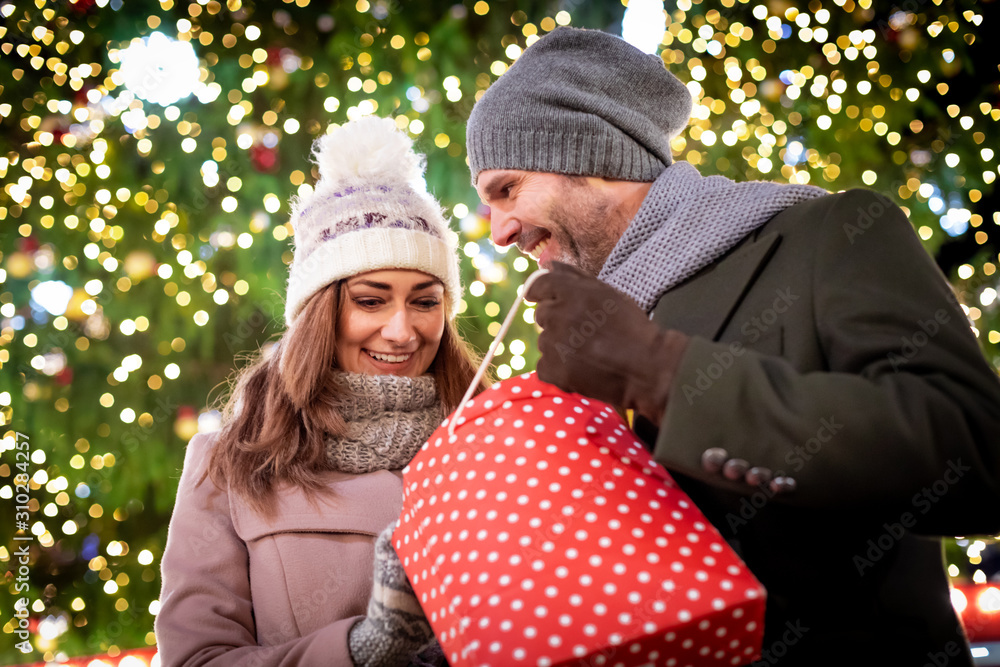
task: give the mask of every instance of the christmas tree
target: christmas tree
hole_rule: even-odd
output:
[[[198,431],[214,429],[233,369],[283,331],[284,285],[292,255],[287,200],[310,189],[317,175],[309,157],[311,142],[331,126],[369,113],[392,117],[428,157],[427,185],[452,214],[463,252],[460,328],[478,349],[485,351],[534,261],[490,243],[488,214],[469,184],[463,125],[475,100],[531,43],[562,24],[619,32],[661,60],[687,84],[696,101],[691,126],[673,144],[675,155],[711,175],[815,184],[834,191],[859,186],[881,191],[904,207],[917,232],[952,283],[991,364],[1000,369],[1000,309],[997,304],[1000,223],[994,182],[998,175],[998,57],[988,35],[998,18],[995,3],[912,0],[877,7],[871,0],[669,3],[616,3],[359,0],[335,5],[298,0],[264,2],[79,0],[62,3],[0,2],[0,179],[0,417],[3,428],[0,497],[17,513],[15,528],[0,544],[8,585],[0,600],[5,642],[0,661],[14,663],[120,651],[153,644],[161,556],[186,442]],[[494,361],[500,379],[534,367],[536,330],[528,307]],[[952,576],[979,577],[983,542],[950,542]],[[26,597],[30,638],[22,645],[14,602]]]

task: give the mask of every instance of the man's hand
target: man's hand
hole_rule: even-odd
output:
[[[677,331],[661,329],[633,302],[616,290],[573,266],[553,261],[550,272],[537,278],[525,295],[526,299],[536,302],[535,320],[543,330],[538,340],[542,356],[537,365],[538,378],[563,389],[637,411],[658,426],[665,409],[672,380],[688,343],[688,336]]]

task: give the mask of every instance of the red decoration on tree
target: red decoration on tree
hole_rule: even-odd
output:
[[[255,145],[249,150],[252,165],[255,170],[262,173],[269,173],[277,170],[278,162],[278,154],[276,148],[271,148],[261,145]]]
[[[70,6],[77,14],[82,15],[90,11],[96,5],[96,0],[70,0]]]
[[[59,373],[55,375],[54,379],[56,383],[62,386],[70,386],[73,378],[73,372],[71,368],[67,366],[62,369]]]
[[[27,254],[32,254],[37,251],[40,245],[36,236],[33,234],[19,240],[18,250]]]

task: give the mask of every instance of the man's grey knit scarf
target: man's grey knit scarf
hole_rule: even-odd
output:
[[[669,167],[655,180],[635,217],[609,256],[598,277],[631,298],[648,314],[662,295],[722,256],[748,234],[762,225],[781,210],[805,200],[829,194],[826,190],[814,186],[781,184],[761,181],[735,182],[723,176],[702,176],[690,163],[678,162]]]
[[[360,474],[381,470],[398,470],[406,466],[444,418],[443,408],[437,394],[436,382],[432,375],[408,377],[337,372],[337,382],[343,387],[344,395],[338,407],[347,425],[347,431],[342,438],[329,438],[327,443],[328,463],[332,469],[353,474]]]

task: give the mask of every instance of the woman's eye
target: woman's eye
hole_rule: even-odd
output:
[[[375,299],[370,299],[360,298],[354,300],[356,304],[362,307],[374,307],[379,305],[379,300]]]
[[[418,306],[427,309],[431,309],[439,305],[440,301],[436,299],[431,298],[429,299],[423,299],[416,302]]]

